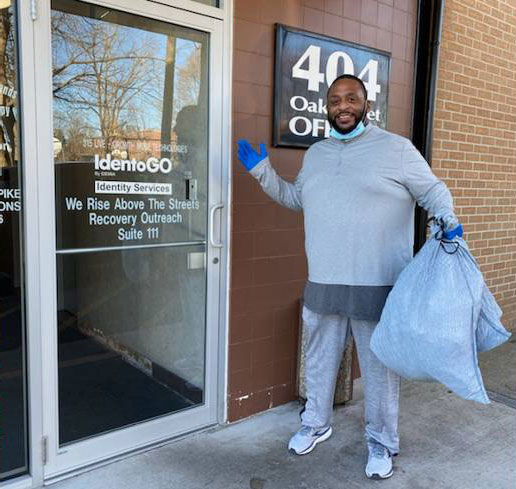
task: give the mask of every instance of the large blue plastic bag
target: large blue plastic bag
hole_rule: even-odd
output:
[[[478,365],[477,351],[486,351],[506,341],[510,335],[500,323],[501,311],[485,284],[481,273],[465,242],[459,237],[450,242],[439,238],[434,227],[434,234],[402,272],[388,297],[379,323],[371,339],[371,349],[386,366],[405,378],[418,380],[437,381],[445,385],[459,396],[482,403],[489,403]]]

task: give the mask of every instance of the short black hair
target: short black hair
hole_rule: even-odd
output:
[[[337,82],[341,80],[346,79],[353,80],[359,83],[362,89],[364,96],[366,102],[368,98],[367,90],[364,83],[361,79],[356,76],[349,74],[345,74],[338,76],[331,84],[328,89],[327,94],[327,98],[333,85]]]

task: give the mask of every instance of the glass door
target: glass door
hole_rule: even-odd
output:
[[[16,2],[3,2],[0,6],[0,483],[28,472],[29,464],[28,450],[26,368],[25,289],[22,212],[22,169],[23,163],[20,140],[20,112],[18,81],[18,37],[17,6]]]
[[[53,409],[48,421],[50,446],[49,476],[216,422],[217,367],[218,295],[219,231],[215,230],[221,190],[217,177],[221,159],[215,144],[217,105],[222,103],[216,65],[219,22],[143,1],[131,3],[130,12],[122,1],[118,8],[74,0],[52,0],[50,14],[52,81],[52,167],[54,179],[55,278],[55,307],[52,333],[54,344],[47,352],[47,361],[54,364],[51,402]]]

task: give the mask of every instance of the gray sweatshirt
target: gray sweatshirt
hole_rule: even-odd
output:
[[[309,281],[314,283],[364,287],[392,286],[413,255],[414,211],[416,201],[432,215],[437,216],[453,214],[453,199],[447,187],[432,172],[428,164],[408,139],[368,124],[362,135],[348,141],[329,138],[312,145],[305,154],[302,168],[293,184],[278,176],[267,158],[250,171],[271,198],[282,205],[294,210],[304,210],[305,245],[308,262]]]

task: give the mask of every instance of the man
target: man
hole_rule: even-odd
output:
[[[354,335],[365,391],[365,434],[368,448],[367,477],[384,479],[392,476],[392,456],[399,452],[398,419],[399,377],[380,363],[369,348],[370,338],[379,319],[387,296],[401,271],[412,258],[414,227],[414,209],[416,201],[443,223],[447,231],[458,229],[451,195],[444,183],[437,179],[426,162],[409,140],[368,124],[367,114],[370,109],[365,86],[358,77],[344,75],[337,78],[329,88],[327,96],[328,119],[331,125],[330,137],[311,146],[305,154],[302,168],[294,183],[287,182],[277,175],[270,163],[263,142],[258,155],[246,140],[239,141],[239,159],[259,182],[266,193],[277,202],[293,210],[303,210],[309,275],[304,294],[303,320],[307,338],[305,363],[307,402],[301,416],[302,426],[289,442],[289,450],[298,455],[310,453],[317,445],[332,435],[331,421],[335,384],[339,365],[349,334]]]

